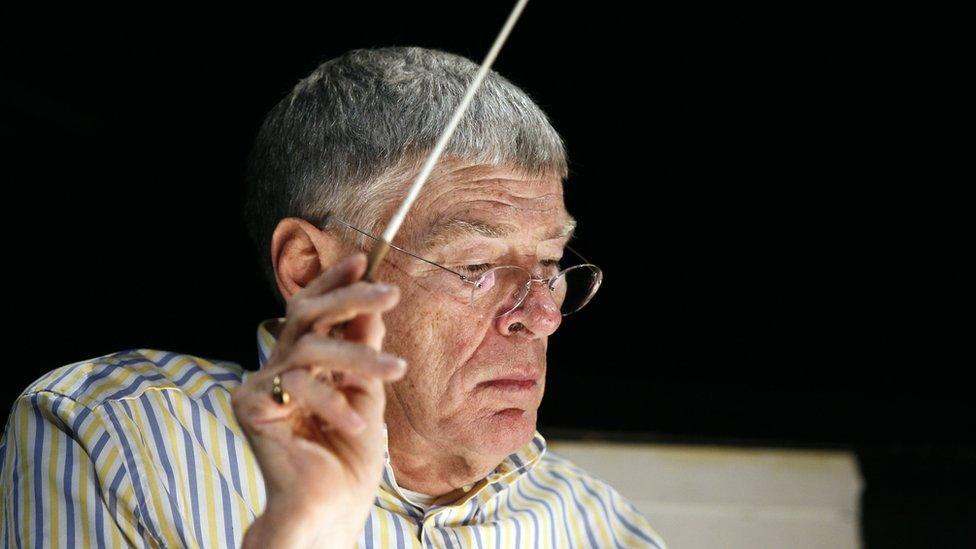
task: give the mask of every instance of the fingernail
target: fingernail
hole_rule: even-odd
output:
[[[389,293],[393,291],[392,286],[386,284],[380,283],[374,283],[372,287],[373,292],[380,295]]]
[[[356,413],[352,413],[349,418],[350,426],[354,433],[361,432],[367,425],[364,419],[360,415]]]
[[[381,357],[380,362],[385,366],[383,367],[389,368],[395,371],[400,371],[406,368],[407,362],[402,358],[391,355],[385,355]]]

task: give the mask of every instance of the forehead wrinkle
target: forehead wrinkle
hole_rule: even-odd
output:
[[[473,219],[451,218],[435,225],[428,233],[423,243],[424,249],[430,250],[446,245],[466,237],[477,236],[488,238],[503,238],[519,231],[518,227],[508,224],[493,224]],[[543,240],[567,239],[571,238],[577,225],[576,219],[567,214],[567,219],[561,226],[549,231],[544,235]]]

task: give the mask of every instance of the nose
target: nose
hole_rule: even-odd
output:
[[[562,320],[562,315],[559,307],[553,298],[547,284],[533,281],[528,293],[520,305],[511,311],[493,320],[495,327],[502,335],[521,335],[531,338],[540,338],[549,336],[557,330]]]

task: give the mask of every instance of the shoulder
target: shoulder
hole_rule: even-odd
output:
[[[215,389],[229,391],[241,383],[244,371],[239,364],[168,351],[149,349],[130,349],[88,359],[62,366],[47,373],[35,381],[20,396],[28,397],[42,393],[65,398],[89,408],[94,408],[110,401],[137,398],[149,390],[172,390],[181,392],[192,398],[197,398]]]
[[[536,481],[573,502],[569,507],[596,520],[603,520],[613,531],[618,543],[622,543],[626,546],[666,548],[665,543],[636,505],[606,481],[579,466],[568,458],[547,449],[538,463],[529,473]]]

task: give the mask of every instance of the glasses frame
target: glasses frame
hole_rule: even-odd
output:
[[[518,308],[529,294],[533,283],[545,283],[549,290],[553,291],[560,278],[565,276],[569,271],[584,267],[591,268],[595,274],[595,282],[590,293],[581,304],[572,311],[560,315],[567,316],[580,310],[587,305],[597,292],[602,284],[603,274],[602,269],[591,263],[581,254],[566,243],[565,247],[585,262],[562,269],[551,277],[536,277],[529,270],[517,265],[498,265],[478,274],[476,281],[464,274],[413,253],[390,243],[390,247],[402,253],[453,274],[458,277],[461,282],[472,286],[472,294],[471,303],[474,304],[474,291],[481,287],[485,278],[488,274],[500,269],[511,268],[519,269],[528,273],[529,279],[520,291],[520,295],[514,306],[502,313],[496,315],[495,318],[503,316]],[[325,225],[329,222],[334,221],[378,242],[382,242],[382,239],[358,228],[340,219],[334,215],[330,215]],[[320,230],[324,230],[328,227],[320,225]]]

